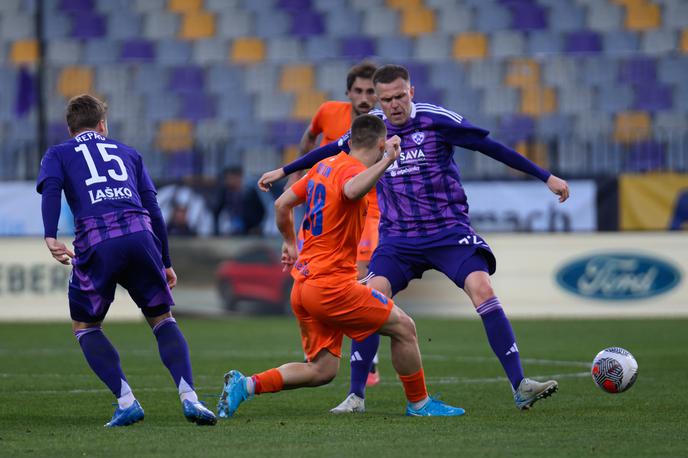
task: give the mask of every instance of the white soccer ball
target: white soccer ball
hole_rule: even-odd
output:
[[[593,380],[598,387],[609,393],[620,393],[626,391],[635,383],[638,372],[638,363],[630,352],[620,347],[610,347],[599,352],[595,357],[592,364],[591,373]]]

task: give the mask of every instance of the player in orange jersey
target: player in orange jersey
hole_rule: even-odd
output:
[[[285,191],[275,204],[276,222],[283,236],[282,261],[286,268],[293,266],[292,275],[295,281],[291,296],[293,311],[300,324],[303,349],[308,358],[308,362],[294,362],[248,377],[233,369],[225,375],[225,385],[218,407],[219,417],[231,417],[242,402],[258,394],[304,387],[313,387],[330,383],[338,372],[343,334],[361,341],[375,332],[391,337],[391,360],[402,382],[408,402],[406,414],[413,416],[458,416],[465,413],[463,409],[450,406],[428,396],[414,322],[386,296],[356,281],[356,253],[367,210],[367,195],[387,168],[399,157],[400,139],[395,136],[387,142],[387,154],[383,155],[385,149],[386,127],[378,117],[363,114],[354,120],[351,130],[351,154],[343,153],[320,162],[293,186]],[[297,260],[296,240],[291,209],[306,201],[307,213],[304,221],[305,241]]]

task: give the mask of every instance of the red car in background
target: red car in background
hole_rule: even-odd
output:
[[[290,295],[293,282],[289,271],[283,271],[280,261],[280,250],[267,244],[256,244],[244,249],[230,259],[221,263],[217,269],[216,276],[219,292],[226,310],[236,311],[240,301],[251,301],[256,303],[254,309],[260,313],[287,314],[291,313]]]

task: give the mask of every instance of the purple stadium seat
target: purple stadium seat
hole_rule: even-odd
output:
[[[58,7],[61,10],[65,12],[77,12],[92,11],[94,8],[94,0],[60,0]]]
[[[375,55],[375,43],[371,38],[355,36],[357,37],[348,37],[342,38],[341,44],[340,55],[342,57],[356,59],[363,59]]]
[[[324,21],[322,16],[320,13],[313,11],[299,11],[295,10],[291,12],[291,21],[290,34],[299,37],[308,37],[316,35],[322,35],[325,30]]]
[[[276,6],[284,10],[299,11],[311,10],[311,0],[277,0]]]
[[[307,123],[291,120],[287,120],[283,121],[276,121],[269,123],[269,142],[280,147],[287,145],[293,145],[299,143],[304,131],[307,127]]]
[[[166,155],[165,168],[165,179],[179,179],[195,175],[200,173],[202,169],[202,154],[191,151],[180,151]]]
[[[144,61],[153,60],[155,57],[155,52],[154,43],[150,41],[141,39],[124,40],[122,43],[120,58],[124,61]]]
[[[443,91],[440,89],[434,88],[428,85],[419,86],[414,84],[414,100],[418,102],[429,103],[437,105],[443,105],[444,101]]]
[[[47,142],[51,145],[61,143],[69,139],[69,134],[66,126],[64,121],[59,121],[55,122],[50,122],[47,127]]]
[[[539,30],[547,28],[547,17],[545,9],[529,0],[506,0],[501,2],[510,10],[511,16],[511,28],[519,30]]]
[[[519,141],[525,140],[533,135],[535,128],[535,123],[532,117],[517,115],[512,115],[510,116],[505,116],[500,119],[498,127],[499,131],[499,138],[508,144],[513,144]]]
[[[635,109],[649,111],[667,111],[672,109],[673,105],[673,101],[672,90],[670,86],[658,84],[640,84],[634,86],[634,98],[632,107]]]
[[[76,12],[71,15],[72,24],[71,33],[71,37],[82,39],[97,38],[105,36],[107,32],[107,23],[105,17],[91,12]]]
[[[414,62],[401,62],[400,65],[403,65],[409,72],[412,84],[417,88],[420,87],[431,87],[430,76],[428,68],[426,64]]]
[[[666,161],[665,153],[663,145],[657,142],[649,140],[632,144],[625,158],[624,170],[628,172],[644,172],[662,169],[665,167]]]
[[[657,69],[656,62],[654,59],[646,57],[635,57],[620,63],[619,68],[619,81],[626,83],[644,85],[653,85],[657,80]]]
[[[571,32],[566,37],[564,50],[567,52],[579,52],[583,53],[588,52],[600,52],[602,48],[602,41],[600,35],[594,31],[584,30],[583,31]]]
[[[176,92],[190,92],[197,93],[203,91],[204,87],[204,73],[202,68],[194,66],[183,66],[170,69],[168,88],[169,89]]]
[[[178,116],[181,118],[196,121],[203,119],[216,117],[217,111],[217,97],[198,92],[196,93],[188,93],[182,94],[180,107]]]

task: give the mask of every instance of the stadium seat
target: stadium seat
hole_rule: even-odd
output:
[[[564,51],[571,53],[593,53],[601,51],[602,45],[600,35],[593,31],[587,30],[580,30],[582,31],[572,32],[567,34],[565,40]]]
[[[586,27],[586,17],[584,9],[572,2],[563,3],[562,1],[549,9],[549,30],[557,32],[568,32],[582,29]]]
[[[490,55],[498,58],[520,56],[524,55],[526,41],[522,32],[515,30],[509,30],[505,31],[499,31],[494,33],[491,38],[490,45]]]
[[[280,38],[272,38],[267,41],[267,49],[266,60],[273,62],[284,62],[286,63],[303,61],[303,52],[300,38],[282,37]]]
[[[685,82],[688,71],[688,57],[679,56],[663,57],[658,60],[658,79],[660,82],[672,84],[676,85]]]
[[[282,68],[279,85],[280,89],[285,92],[300,92],[313,90],[315,76],[314,71],[312,66],[307,64],[293,64],[283,66]]]
[[[204,71],[201,67],[190,65],[172,67],[168,72],[169,78],[167,86],[167,90],[177,93],[198,93],[204,89],[205,75]]]
[[[244,76],[243,89],[250,94],[256,94],[262,92],[270,92],[277,89],[280,75],[278,66],[271,64],[264,63],[247,67],[244,72]]]
[[[542,62],[542,78],[545,84],[560,88],[564,88],[578,84],[581,72],[580,63],[577,59],[565,55],[561,56],[553,56],[547,59]],[[613,80],[613,74],[609,79]]]
[[[594,111],[590,111],[584,115],[576,117],[574,130],[579,137],[586,140],[591,139],[593,140],[608,136],[612,129],[612,119],[608,114]]]
[[[170,152],[187,151],[191,149],[193,144],[193,127],[192,123],[186,120],[167,120],[159,123],[156,145],[162,152]]]
[[[660,7],[655,4],[642,2],[638,2],[627,6],[625,22],[624,24],[626,29],[639,31],[657,28],[661,25],[661,14]]]
[[[175,94],[159,92],[151,92],[142,94],[145,101],[145,112],[147,120],[158,122],[173,119],[177,117],[180,110],[180,97]]]
[[[194,40],[213,37],[215,34],[215,17],[212,13],[200,11],[184,14],[182,17],[182,21],[180,33],[180,38],[190,40]]]
[[[662,141],[666,141],[677,137],[681,137],[684,133],[685,128],[688,123],[688,115],[684,112],[675,111],[671,112],[659,112],[654,115],[652,133],[653,137]]]
[[[603,49],[605,53],[612,54],[618,54],[636,52],[639,50],[639,35],[636,33],[623,30],[615,31],[606,32],[603,37]]]
[[[232,46],[230,52],[230,58],[233,62],[245,64],[257,63],[264,60],[266,52],[264,43],[260,38],[250,37],[237,38],[232,42]]]
[[[192,52],[190,43],[174,39],[162,39],[157,42],[156,50],[157,60],[158,63],[172,65],[181,65],[189,63]]]
[[[362,21],[361,17],[362,13],[348,8],[339,8],[337,9],[329,10],[325,12],[325,29],[328,36],[335,37],[342,37],[356,35],[360,33],[362,27],[361,23]]]
[[[532,136],[535,130],[535,123],[532,117],[520,115],[505,115],[507,116],[502,116],[499,122],[497,131],[500,139],[501,140],[509,144],[514,144],[520,141],[526,140]]]
[[[505,87],[499,87],[483,91],[483,112],[488,115],[507,115],[515,113],[518,109],[519,99],[519,95],[517,91],[511,88]]]
[[[510,27],[517,30],[538,30],[545,29],[548,24],[546,11],[543,7],[533,2],[518,0],[505,2],[505,5],[509,8],[511,15]]]
[[[404,61],[410,59],[413,53],[417,51],[417,46],[412,38],[396,35],[381,37],[377,40],[376,55],[383,59],[394,61]]]
[[[436,31],[436,26],[435,15],[433,10],[421,7],[416,8],[406,8],[402,10],[401,15],[400,32],[405,35],[415,37],[425,34],[429,34]]]
[[[71,16],[72,24],[70,36],[76,39],[81,39],[85,40],[106,36],[107,26],[106,18],[99,14],[95,14],[91,12],[81,12],[79,13],[73,13]]]
[[[329,59],[338,54],[339,48],[339,43],[336,38],[328,36],[320,36],[316,37],[309,37],[304,40],[304,50],[303,48],[304,58],[308,61],[316,61]]]
[[[23,64],[32,64],[37,62],[39,53],[38,42],[34,39],[21,39],[23,40],[18,40],[12,43],[9,57],[11,62],[18,65]]]
[[[116,61],[118,57],[119,48],[116,41],[108,39],[95,39],[91,40],[86,40],[84,46],[82,63],[89,65],[96,65],[109,64]]]
[[[473,25],[473,11],[465,5],[449,3],[446,7],[436,10],[437,29],[438,33],[451,34],[453,35],[459,33],[470,31]]]
[[[226,39],[218,38],[214,38],[197,40],[192,43],[191,48],[191,58],[194,64],[203,65],[222,63],[228,61],[228,43]]]
[[[616,60],[614,59],[602,56],[591,56],[584,59],[581,64],[581,77],[584,83],[593,86],[612,84],[617,81],[617,77],[618,73],[616,69],[618,65]]]
[[[688,2],[678,1],[664,5],[662,22],[664,26],[671,29],[680,30],[688,24]]]
[[[238,9],[229,9],[221,12],[217,17],[218,26],[217,27],[217,36],[224,38],[236,38],[250,35],[253,25],[253,18],[250,12]]]
[[[72,27],[72,22],[68,16],[59,12],[55,12],[54,14],[43,16],[43,32],[45,40],[61,39],[67,37]],[[110,30],[112,29],[108,26]]]
[[[432,34],[426,34],[416,38],[413,53],[413,58],[418,61],[433,61],[437,62],[444,61],[450,58],[451,54],[450,49],[450,38],[448,35]]]
[[[666,154],[663,145],[657,142],[650,140],[645,141],[638,141],[631,144],[627,153],[624,158],[624,171],[634,173],[643,173],[665,169],[666,163]]]
[[[76,13],[84,11],[92,11],[95,4],[94,0],[59,0],[58,4],[58,8],[63,11],[71,13]]]
[[[449,60],[443,61],[431,64],[429,70],[429,83],[436,88],[450,91],[456,89],[460,89],[467,88],[468,83],[468,79],[466,74],[466,70],[462,64],[458,62]]]
[[[651,120],[649,114],[644,112],[629,111],[631,112],[619,112],[615,118],[613,138],[617,142],[626,144],[648,139],[651,133]]]
[[[675,31],[668,29],[657,29],[653,30],[649,30],[644,33],[641,42],[641,51],[650,54],[663,54],[673,52],[677,47],[677,35]]]
[[[399,12],[385,8],[370,8],[362,13],[363,18],[362,23],[361,30],[364,35],[372,37],[393,37],[397,36],[399,25]]]
[[[45,56],[47,60],[55,65],[75,65],[81,62],[82,45],[80,41],[69,39],[64,39],[62,40],[54,40],[46,44]]]
[[[344,94],[346,87],[345,75],[347,74],[351,66],[351,62],[339,61],[331,61],[329,62],[325,62],[315,68],[316,76],[316,87],[321,90],[333,94],[337,94],[337,99],[341,98]]]
[[[482,61],[471,62],[465,66],[468,70],[469,80],[470,85],[475,88],[486,88],[488,89],[502,87],[504,80],[504,67],[501,61],[493,60],[486,60]]]
[[[535,132],[539,137],[543,137],[547,139],[559,138],[569,138],[573,129],[573,122],[572,117],[562,114],[555,114],[551,115],[546,115],[538,118],[535,128]],[[561,97],[558,98],[561,102]]]
[[[389,8],[400,9],[416,9],[424,6],[423,0],[386,0],[386,4]]]
[[[140,15],[131,13],[124,10],[108,14],[107,19],[107,39],[118,40],[135,38],[141,36],[142,32],[142,23]]]
[[[178,13],[182,13],[197,12],[201,10],[203,5],[203,0],[169,0],[168,2],[167,9],[172,12]]]
[[[563,41],[561,33],[554,33],[546,30],[544,31],[533,31],[528,34],[528,40],[526,48],[527,54],[531,55],[546,54],[552,54],[561,53],[563,50]]]
[[[135,0],[134,4],[134,8],[138,13],[159,12],[164,11],[168,0]]]
[[[120,59],[123,61],[149,61],[155,59],[155,51],[153,42],[141,39],[131,39],[129,40],[124,40],[121,45],[120,52]]]
[[[295,37],[304,38],[314,36],[321,36],[325,30],[325,21],[323,16],[321,13],[314,11],[305,11],[295,10],[291,12],[291,25],[289,31],[290,35]]]
[[[476,14],[474,20],[474,29],[485,33],[491,33],[500,30],[505,30],[510,28],[511,20],[511,15],[508,10],[498,4],[485,1],[487,2],[478,2],[476,5]]]
[[[585,87],[567,85],[558,89],[558,102],[559,112],[563,114],[569,114],[583,116],[593,110],[593,91],[590,87]]]
[[[13,14],[0,15],[0,41],[11,41],[31,38],[35,36],[35,23],[33,15],[21,13],[17,13]]]
[[[686,28],[681,32],[680,44],[679,49],[684,53],[688,53],[688,28]]]
[[[291,28],[291,18],[287,13],[276,10],[269,10],[271,11],[259,12],[254,13],[254,25],[253,34],[263,38],[277,38],[282,37],[288,34]]]
[[[557,108],[557,99],[555,89],[548,87],[542,87],[536,86],[534,87],[526,87],[521,89],[521,97],[520,112],[527,115],[536,117],[555,112]]]
[[[632,104],[632,108],[637,110],[656,111],[667,111],[672,109],[673,103],[672,89],[668,85],[652,84],[639,84],[634,87],[634,100]]]
[[[295,119],[303,121],[309,121],[315,114],[321,104],[328,100],[325,92],[314,90],[304,91],[297,93],[294,105],[294,110],[291,116]]]
[[[533,87],[540,83],[540,65],[533,59],[520,58],[508,60],[506,73],[504,82],[507,86],[521,88]]]
[[[657,68],[655,59],[647,57],[633,57],[620,62],[618,69],[618,80],[623,83],[646,85],[655,83],[657,79]]]
[[[255,104],[255,114],[257,119],[261,121],[273,121],[289,119],[293,113],[294,99],[294,95],[285,93],[271,93],[267,92],[256,93]]]
[[[606,1],[596,1],[590,3],[587,8],[587,28],[595,31],[604,32],[616,30],[620,30],[623,17],[623,11],[621,7]]]
[[[344,58],[359,60],[367,58],[375,54],[375,45],[373,39],[361,36],[342,37],[340,44],[340,56]]]
[[[457,35],[454,41],[453,52],[453,58],[460,60],[467,60],[482,59],[487,56],[488,43],[487,38],[485,35],[478,32],[466,32]]]
[[[177,117],[191,120],[196,122],[202,119],[208,119],[215,118],[217,114],[217,97],[198,91],[200,92],[187,92],[180,95],[180,105]]]
[[[57,87],[57,92],[67,99],[80,94],[93,92],[94,75],[92,69],[88,67],[78,66],[67,66],[61,70],[58,80]]]
[[[158,12],[150,12],[144,15],[143,24],[143,38],[156,39],[173,38],[177,36],[180,20],[180,16],[173,13],[156,11]]]
[[[138,10],[135,4],[132,9],[132,4],[131,0],[96,0],[94,10],[111,15],[111,13],[115,13],[120,14],[129,9],[131,9],[134,14],[138,13]]]
[[[633,102],[633,90],[629,85],[615,83],[597,87],[597,94],[596,101],[598,110],[604,112],[611,114],[630,109]]]

